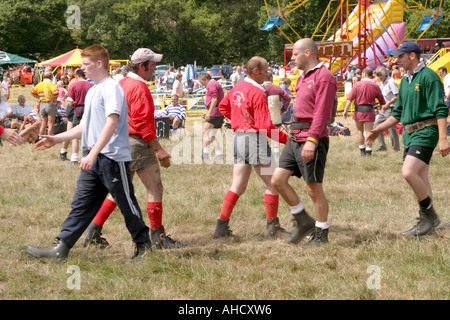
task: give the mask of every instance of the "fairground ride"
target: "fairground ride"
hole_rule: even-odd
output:
[[[412,32],[417,31],[421,32],[415,41],[421,38],[432,25],[440,22],[442,13],[441,8],[443,0],[435,0],[432,8],[429,0],[333,0],[329,1],[325,11],[311,35],[301,35],[291,26],[296,24],[289,20],[295,18],[295,11],[304,10],[309,0],[284,1],[276,0],[264,0],[268,17],[267,24],[260,29],[269,31],[275,28],[284,35],[288,42],[285,46],[285,66],[292,53],[292,47],[296,40],[307,37],[314,39],[319,46],[319,54],[326,63],[331,72],[335,73],[350,66],[356,67],[360,69],[367,67],[374,69],[377,65],[384,64],[390,57],[389,53],[396,49],[405,39],[409,39]],[[404,14],[407,10],[417,17],[417,22],[407,33],[405,27]],[[296,35],[289,37],[287,33]]]

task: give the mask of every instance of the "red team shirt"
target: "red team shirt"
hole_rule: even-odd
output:
[[[231,120],[231,126],[234,131],[241,132],[260,132],[266,135],[273,140],[285,144],[287,140],[288,135],[280,130],[272,123],[266,95],[262,87],[252,80],[248,78],[240,82],[227,94],[219,105],[219,109],[224,116]]]
[[[128,127],[129,135],[139,135],[144,141],[148,142],[156,137],[156,132],[154,116],[154,102],[146,83],[131,76],[127,76],[119,82],[124,91],[128,105]]]

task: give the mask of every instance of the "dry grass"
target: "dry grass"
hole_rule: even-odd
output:
[[[28,244],[48,246],[60,230],[61,224],[69,212],[79,168],[66,166],[58,160],[59,147],[39,152],[30,143],[16,148],[6,144],[0,149],[0,179],[2,183],[0,205],[0,299],[216,299],[221,300],[244,299],[268,300],[335,299],[375,300],[394,299],[434,299],[445,300],[449,298],[449,230],[420,240],[399,238],[398,233],[414,225],[417,212],[417,204],[410,189],[401,177],[401,154],[389,152],[375,154],[372,158],[360,157],[355,135],[348,137],[332,137],[324,187],[330,206],[330,244],[308,251],[286,243],[281,239],[264,239],[265,215],[262,201],[263,183],[253,174],[247,192],[241,197],[232,215],[230,225],[237,238],[233,241],[215,241],[211,239],[224,195],[230,186],[232,164],[180,164],[161,170],[165,189],[163,223],[172,237],[188,244],[187,248],[152,252],[136,265],[122,265],[122,261],[130,257],[133,247],[119,211],[115,211],[104,227],[104,235],[112,245],[110,249],[83,248],[77,242],[66,262],[59,264],[30,258],[24,253]],[[449,158],[442,158],[435,152],[430,170],[435,206],[444,222],[450,219],[450,201],[448,184],[450,173]],[[68,288],[69,266],[80,267],[80,290]],[[303,180],[291,180],[308,210],[313,213],[312,204],[306,193]],[[293,229],[287,205],[281,199],[279,215],[283,227]],[[375,265],[380,272],[380,288],[374,289],[367,284],[373,274],[367,269]],[[135,189],[141,208],[145,208],[145,191],[141,182],[136,179]],[[177,146],[177,142],[161,140],[168,151]],[[348,125],[354,130],[353,122],[347,121]],[[188,122],[188,130],[192,129],[192,122]]]

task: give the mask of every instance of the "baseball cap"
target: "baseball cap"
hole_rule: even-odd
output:
[[[136,64],[148,61],[152,61],[157,62],[161,61],[163,55],[154,53],[153,51],[147,48],[140,48],[135,51],[131,57],[131,63]]]
[[[419,45],[415,42],[403,42],[397,49],[397,50],[389,54],[392,56],[398,56],[404,53],[410,53],[412,52],[417,53],[421,53],[421,50]]]

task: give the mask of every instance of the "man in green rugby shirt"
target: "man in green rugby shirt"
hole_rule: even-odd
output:
[[[405,129],[403,136],[404,151],[402,173],[403,177],[411,187],[417,198],[420,208],[418,222],[413,228],[400,234],[419,236],[430,234],[441,223],[433,207],[432,200],[432,192],[428,177],[429,165],[433,151],[437,145],[440,154],[444,157],[450,153],[450,147],[447,137],[447,126],[448,108],[444,102],[442,82],[436,73],[420,62],[420,46],[414,42],[403,42],[391,56],[398,56],[398,63],[408,72],[401,80],[398,99],[391,115],[386,121],[369,132],[366,138],[369,142],[375,140],[379,134],[400,122],[404,125]]]

